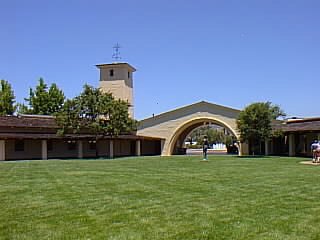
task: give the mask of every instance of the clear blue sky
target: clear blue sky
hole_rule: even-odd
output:
[[[196,0],[129,1],[89,0],[0,0],[0,78],[8,80],[12,84],[19,103],[27,96],[29,87],[35,87],[39,78],[43,77],[47,83],[57,83],[64,91],[67,97],[72,97],[80,93],[83,85],[87,83],[98,87],[99,74],[95,64],[112,62],[113,45],[118,41],[123,47],[121,51],[122,60],[137,68],[134,78],[135,96],[135,116],[139,119],[199,101],[203,100],[240,109],[253,102],[260,101],[270,101],[281,106],[289,116],[320,116],[320,108],[311,106],[314,101],[319,102],[320,94],[320,1],[316,0],[257,0],[253,1],[241,0]]]

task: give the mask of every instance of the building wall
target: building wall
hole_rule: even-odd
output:
[[[82,140],[83,146],[83,157],[86,158],[92,158],[96,157],[96,150],[95,148],[91,149],[90,146],[90,142],[87,140],[83,141]],[[97,149],[98,145],[99,144],[94,144],[94,143],[92,144],[96,146]],[[102,147],[104,147],[103,145]]]
[[[137,135],[143,136],[156,137],[166,139],[162,151],[162,156],[167,156],[172,154],[172,150],[176,141],[184,130],[191,126],[199,123],[200,122],[211,122],[217,124],[226,128],[231,132],[238,138],[239,136],[236,126],[236,119],[239,113],[240,112],[234,110],[211,104],[202,103],[198,103],[198,104],[180,109],[175,110],[155,117],[144,120],[140,122],[138,128]]]
[[[275,155],[288,156],[289,154],[289,145],[290,139],[294,141],[293,146],[294,152],[294,156],[309,157],[313,156],[312,155],[311,149],[311,145],[315,139],[320,139],[320,132],[296,132],[294,133],[286,133],[286,135],[281,137],[273,138],[271,142],[270,150],[270,154]],[[293,134],[293,139],[288,136],[292,134]]]
[[[24,140],[24,150],[22,151],[15,151],[15,141],[17,140],[6,140],[5,145],[6,152],[5,150],[5,156],[7,160],[14,160],[21,159],[19,160],[30,159],[41,159],[41,140]]]
[[[52,140],[52,150],[48,150],[48,158],[77,158],[78,154],[77,145],[75,141],[71,144],[75,144],[75,148],[74,149],[70,149],[69,147],[68,141],[60,140]],[[49,145],[48,142],[47,145]]]
[[[161,141],[159,140],[142,140],[141,143],[141,155],[147,156],[148,155],[161,155]]]
[[[136,154],[136,141],[138,140],[128,140],[124,139],[118,140],[120,139],[116,140],[112,140],[114,141],[114,157],[133,156],[137,155]],[[141,140],[141,155],[160,155],[161,153],[161,141],[159,140]],[[110,140],[100,140],[97,145],[98,149],[98,156],[101,157],[110,157]],[[84,157],[95,157],[95,152],[94,150],[90,150],[88,141],[84,141],[83,144],[83,153]]]
[[[108,140],[99,140],[97,145],[98,149],[98,153],[99,157],[108,157],[106,158],[110,157],[110,141]]]
[[[314,140],[320,140],[319,137],[320,137],[320,133],[313,132],[315,133],[301,133],[295,134],[295,151],[297,156],[304,156],[311,157],[312,155],[311,148],[311,144],[312,144]]]
[[[133,149],[134,142],[130,140],[114,140],[114,156],[118,157],[125,156],[130,156],[135,155],[134,148]]]
[[[115,97],[115,98],[124,100],[130,102],[128,103],[133,105],[133,94],[132,89],[131,87],[127,85],[125,80],[117,80],[115,81],[104,81],[100,82],[100,87],[104,92],[108,92],[112,93]]]
[[[38,159],[42,159],[42,140],[23,140],[24,143],[24,147],[23,151],[15,151],[15,140],[5,140],[5,160],[17,160]],[[79,146],[77,141],[63,140],[59,140],[47,140],[47,155],[48,159],[78,158],[79,154]],[[136,147],[136,140],[122,139],[114,140],[114,157],[135,156],[137,152]],[[159,139],[158,141],[152,140],[141,140],[141,149],[140,151],[141,155],[160,155],[161,143]],[[110,158],[110,140],[99,140],[96,145],[98,157]],[[91,150],[89,140],[82,140],[82,154],[83,158],[96,158],[96,149],[92,148]]]
[[[270,155],[278,155],[276,156],[284,155],[288,155],[288,142],[287,137],[282,136],[282,137],[273,138],[271,142],[270,143],[270,152],[269,150]]]
[[[128,102],[130,106],[129,109],[129,116],[133,118],[134,111],[133,107],[134,103],[133,94],[133,83],[132,70],[124,65],[111,65],[105,66],[100,68],[100,80],[99,85],[100,89],[104,92],[112,93],[112,94],[116,99],[120,99]],[[114,72],[113,76],[110,76],[110,69]]]
[[[105,66],[100,68],[100,82],[114,81],[119,80],[125,80],[127,85],[132,88],[133,88],[132,79],[133,81],[132,74],[134,72],[127,67],[122,65],[116,66],[117,65],[113,65],[109,66]],[[113,70],[113,76],[110,76],[110,70]],[[129,72],[129,77],[128,75]]]

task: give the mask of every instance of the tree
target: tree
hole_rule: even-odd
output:
[[[52,115],[60,110],[65,100],[65,97],[62,91],[54,83],[50,86],[49,91],[47,85],[41,77],[39,83],[34,91],[31,87],[29,93],[29,98],[24,98],[28,103],[29,107],[21,103],[19,107],[19,112],[24,113],[31,114]]]
[[[116,136],[120,134],[126,134],[136,129],[136,121],[129,117],[128,108],[128,103],[121,100],[115,100],[111,93],[103,93],[100,89],[87,85],[85,85],[81,94],[70,100],[66,101],[62,109],[56,115],[56,119],[57,123],[60,128],[58,132],[61,136],[67,133],[75,133],[88,132],[95,135],[97,140],[101,135]]]
[[[14,93],[10,84],[10,83],[5,80],[1,80],[0,83],[0,115],[11,115],[15,112],[16,108],[15,104],[15,98]]]
[[[209,143],[211,144],[224,143],[225,139],[225,135],[223,131],[220,128],[220,130],[209,128],[207,131],[206,135],[207,135]]]
[[[261,142],[264,141],[272,136],[272,127],[271,125],[273,120],[275,120],[279,117],[285,116],[284,110],[283,112],[278,105],[274,105],[270,102],[259,102],[248,105],[243,111],[240,112],[237,121],[237,127],[240,133],[240,142],[248,142],[252,153],[254,154],[255,150],[255,146],[261,146]]]
[[[63,91],[59,89],[57,85],[54,82],[50,87],[48,93],[48,101],[49,99],[48,105],[48,109],[47,113],[50,114],[56,113],[57,112],[61,109],[63,104],[65,100],[65,97]]]
[[[195,147],[201,147],[202,143],[203,145],[203,140],[204,136],[207,136],[208,141],[210,145],[220,143],[222,143],[228,146],[229,145],[233,144],[236,138],[224,128],[220,126],[216,125],[204,125],[206,126],[202,126],[198,127],[188,134],[187,138],[186,138],[188,141],[197,142],[197,146]]]
[[[63,135],[66,133],[71,133],[76,134],[74,133],[79,133],[81,129],[81,123],[79,120],[80,110],[80,106],[77,100],[75,99],[67,99],[64,104],[62,108],[59,112],[55,114],[56,118],[56,121],[59,127],[58,134],[59,135]]]

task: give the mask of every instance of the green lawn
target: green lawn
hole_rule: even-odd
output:
[[[229,239],[291,239],[320,239],[320,167],[298,164],[305,159],[293,158],[243,158],[223,156],[210,156],[209,162],[199,162],[200,157],[181,156],[164,158],[156,157],[128,158],[112,160],[61,160],[6,162],[0,162],[0,239],[151,239]]]

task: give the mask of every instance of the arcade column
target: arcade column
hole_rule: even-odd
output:
[[[79,140],[78,139],[77,145],[78,143],[78,158],[81,159],[83,158],[83,141]]]
[[[46,160],[48,159],[47,146],[47,140],[42,140],[41,143],[42,149],[41,147],[41,152],[42,160]]]
[[[136,140],[136,156],[141,156],[141,140]]]
[[[110,158],[114,158],[114,142],[115,141],[111,140],[109,142],[109,156]]]
[[[0,140],[0,161],[6,160],[5,159],[5,140]]]
[[[289,134],[288,140],[289,146],[289,156],[295,156],[295,135],[293,134]]]
[[[239,145],[239,149],[240,147],[239,152],[239,156],[249,155],[249,145],[246,143],[245,142],[243,143],[240,142]]]

